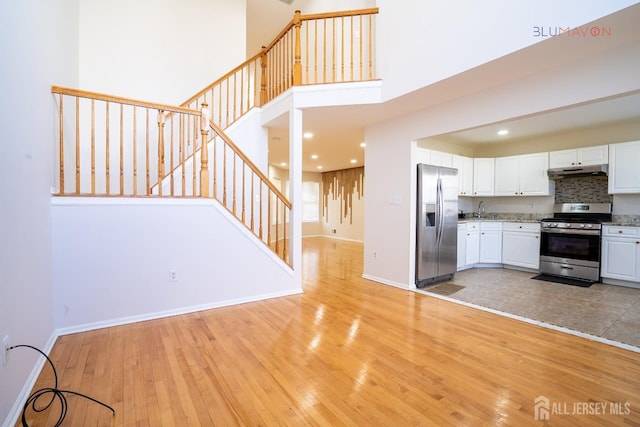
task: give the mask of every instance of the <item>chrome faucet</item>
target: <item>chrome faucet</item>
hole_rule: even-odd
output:
[[[479,220],[485,212],[485,210],[484,201],[480,201],[478,206],[478,210],[477,217]]]

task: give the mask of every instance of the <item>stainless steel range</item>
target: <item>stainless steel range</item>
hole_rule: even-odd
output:
[[[554,217],[541,220],[540,271],[543,274],[567,278],[582,281],[589,284],[600,280],[601,242],[602,221],[611,221],[612,204],[608,203],[570,203],[572,204],[554,204]]]

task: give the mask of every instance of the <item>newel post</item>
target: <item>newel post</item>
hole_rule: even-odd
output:
[[[260,99],[260,106],[266,105],[267,101],[267,82],[266,78],[267,74],[267,51],[266,46],[262,46],[261,61],[261,76]]]
[[[164,117],[163,110],[158,110],[158,116],[157,120],[158,124],[158,195],[162,197],[162,191],[164,175]]]
[[[201,128],[201,135],[202,139],[201,144],[201,158],[200,181],[200,197],[209,197],[209,182],[208,159],[208,134],[210,126],[210,112],[207,103],[202,103],[200,122]]]
[[[293,20],[293,24],[295,28],[295,37],[294,46],[295,52],[293,68],[293,85],[297,86],[302,84],[302,76],[301,53],[301,44],[300,31],[301,27],[300,10],[296,10],[294,16]]]

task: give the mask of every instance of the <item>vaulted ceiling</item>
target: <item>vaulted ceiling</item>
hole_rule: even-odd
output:
[[[304,121],[305,129],[314,133],[313,138],[304,141],[303,170],[315,172],[342,169],[364,165],[364,150],[360,145],[364,140],[364,130],[366,126],[426,108],[430,98],[423,95],[433,88],[425,88],[381,104],[361,106],[346,106],[305,110]],[[640,128],[640,93],[628,93],[623,96],[604,99],[589,103],[514,119],[501,123],[493,123],[471,129],[462,129],[453,133],[439,136],[439,140],[459,145],[475,146],[500,141],[495,134],[499,128],[508,127],[510,134],[501,140],[505,142],[530,139],[540,135],[614,125],[618,123],[636,123]],[[269,162],[276,166],[288,161],[288,129],[275,127],[270,129]],[[261,3],[258,8],[264,14],[266,7],[284,14],[282,23],[275,32],[282,28],[291,18],[290,11],[299,7],[295,4],[309,0],[294,0],[292,8],[278,0],[248,0],[249,4]],[[488,64],[485,72],[501,72]],[[512,60],[515,66],[525,66],[521,60]],[[551,47],[547,54],[558,55]],[[638,44],[638,36],[632,42]],[[465,83],[460,77],[457,81]]]

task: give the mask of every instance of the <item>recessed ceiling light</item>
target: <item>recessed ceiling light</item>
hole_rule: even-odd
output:
[[[361,142],[363,143],[360,143],[360,147],[365,148],[366,147],[366,143],[365,142]]]
[[[309,139],[313,137],[313,133],[311,132],[305,132],[304,134],[303,132],[303,137],[307,139]]]
[[[311,154],[311,158],[315,160],[316,159],[318,159],[318,155],[317,154],[313,154],[312,156]]]
[[[284,167],[288,164],[286,162],[282,162],[281,161],[280,166]]]
[[[350,159],[350,163],[354,164],[358,162],[357,161],[356,159],[352,159],[351,161]]]
[[[317,165],[317,169],[321,170],[322,168],[323,170],[323,166],[319,165],[318,167]]]
[[[510,131],[506,129],[502,129],[497,132],[499,134],[497,135],[503,136],[508,134],[509,132]]]

